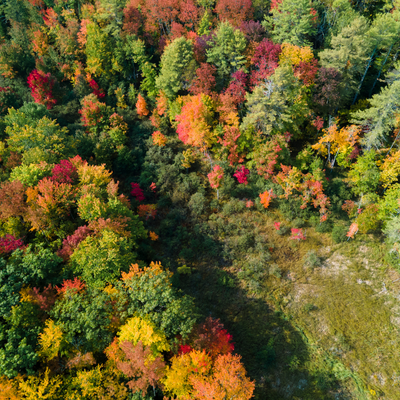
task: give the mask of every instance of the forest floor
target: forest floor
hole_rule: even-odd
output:
[[[383,263],[385,248],[379,236],[357,234],[356,238],[336,245],[328,234],[317,233],[313,228],[306,228],[306,240],[298,242],[290,238],[290,234],[279,235],[272,224],[283,219],[271,211],[267,214],[246,211],[240,215],[221,216],[227,224],[243,221],[243,230],[255,228],[258,235],[264,235],[271,257],[267,264],[276,272],[268,274],[260,280],[257,290],[241,278],[240,269],[233,263],[222,265],[217,259],[199,260],[190,275],[178,275],[178,285],[185,291],[195,297],[203,314],[219,317],[233,336],[236,350],[241,354],[248,373],[256,382],[255,399],[400,399],[400,300],[400,273]],[[227,239],[221,235],[216,240],[223,242]],[[243,252],[243,258],[249,257]]]

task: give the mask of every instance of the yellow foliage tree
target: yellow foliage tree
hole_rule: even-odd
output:
[[[55,324],[53,320],[47,319],[45,327],[43,333],[39,334],[38,342],[39,342],[40,349],[38,353],[41,357],[47,360],[51,360],[57,356],[64,342],[64,336],[61,328]]]
[[[120,344],[126,341],[131,342],[135,345],[140,341],[142,342],[143,346],[149,346],[154,356],[158,356],[161,352],[170,350],[170,346],[164,333],[160,330],[152,323],[145,320],[139,317],[133,317],[128,320],[125,325],[121,326],[120,330],[118,334]]]
[[[308,62],[312,61],[313,57],[314,57],[312,49],[308,46],[302,47],[294,45],[287,43],[282,43],[282,50],[279,56],[280,65],[287,64],[285,65],[290,65],[293,67],[298,66],[302,62]]]
[[[21,379],[19,383],[19,387],[21,398],[28,400],[40,400],[53,399],[58,398],[57,393],[62,383],[62,379],[60,376],[50,377],[49,375],[50,371],[47,367],[44,374],[40,374],[38,377],[34,376],[28,376],[25,381]]]
[[[80,185],[94,185],[98,187],[106,187],[110,183],[111,179],[111,172],[105,169],[105,164],[99,165],[90,165],[85,162],[80,165],[78,165],[77,169],[79,180]]]
[[[100,364],[97,367],[89,370],[82,370],[78,371],[75,377],[70,382],[68,394],[68,400],[125,400],[128,396],[128,391],[125,385],[119,381],[119,375],[117,375],[113,369],[104,368]]]
[[[323,130],[324,134],[317,143],[311,146],[315,150],[319,151],[322,155],[327,156],[331,166],[333,168],[336,159],[338,159],[338,163],[343,166],[347,166],[349,162],[348,157],[354,149],[355,146],[360,136],[361,128],[360,126],[352,125],[343,128],[339,130],[335,123],[328,128]],[[333,154],[336,156],[330,161],[330,155]]]
[[[172,366],[167,369],[163,383],[165,388],[165,392],[180,399],[193,399],[192,393],[193,391],[193,387],[191,381],[201,378],[209,374],[211,369],[211,359],[204,351],[192,350],[191,352],[172,357]]]
[[[3,376],[4,377],[0,377],[0,400],[19,400],[22,398],[21,397],[18,392],[18,386],[17,379],[9,379]]]
[[[400,150],[393,153],[386,157],[383,163],[381,164],[380,168],[382,171],[380,175],[380,180],[382,183],[382,187],[386,188],[392,184],[393,182],[397,181],[400,174]]]

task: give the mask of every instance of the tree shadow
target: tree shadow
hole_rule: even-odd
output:
[[[265,300],[251,294],[241,286],[241,282],[233,275],[221,269],[228,264],[221,256],[223,249],[222,244],[211,240],[210,235],[197,228],[193,229],[186,221],[186,232],[182,233],[182,221],[169,222],[167,227],[177,235],[170,235],[160,247],[158,257],[163,259],[163,264],[174,272],[174,284],[185,293],[194,297],[202,315],[220,319],[224,324],[228,332],[232,334],[236,352],[242,356],[242,360],[249,375],[256,383],[254,399],[325,399],[350,398],[326,365],[319,368],[313,359],[314,355],[298,330],[284,313],[275,311]],[[193,267],[191,275],[181,275],[176,271],[182,259]],[[260,285],[264,295],[268,291],[268,287]]]

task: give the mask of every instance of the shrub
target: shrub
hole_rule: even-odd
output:
[[[331,234],[332,240],[336,243],[340,243],[346,241],[347,239],[346,235],[348,231],[349,227],[344,225],[337,225],[335,224]]]
[[[315,250],[311,250],[310,252],[309,250],[304,258],[304,265],[310,268],[314,268],[319,267],[322,265],[323,259],[317,255],[316,251]]]

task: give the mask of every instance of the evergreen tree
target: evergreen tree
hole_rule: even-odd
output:
[[[224,22],[220,24],[215,36],[213,45],[207,52],[207,62],[213,64],[217,69],[217,74],[220,79],[220,83],[225,84],[233,73],[241,69],[245,69],[246,59],[244,54],[243,54],[246,47],[246,40],[243,33],[239,29],[234,29],[229,22]]]
[[[273,8],[271,17],[267,16],[264,21],[263,26],[270,31],[273,27],[272,38],[275,43],[288,43],[299,46],[306,46],[311,45],[312,38],[316,34],[315,21],[317,16],[316,11],[312,9],[310,0],[284,0],[275,7],[277,8]]]
[[[192,42],[183,37],[175,39],[169,46],[167,46],[161,58],[161,68],[160,75],[157,77],[156,82],[157,87],[165,93],[170,98],[174,98],[180,90],[188,88],[187,87],[188,82],[185,81],[184,76],[190,64],[193,60],[193,47]]]
[[[331,39],[331,49],[325,49],[320,54],[321,65],[326,68],[333,68],[341,74],[342,78],[340,91],[343,99],[348,100],[353,96],[357,89],[359,81],[359,77],[364,71],[367,60],[373,46],[368,39],[367,33],[369,29],[367,20],[363,17],[357,17],[350,25],[346,27],[336,36]]]
[[[389,135],[398,124],[398,116],[400,104],[400,75],[392,74],[397,78],[388,86],[383,88],[380,93],[375,95],[369,100],[371,107],[365,110],[361,110],[352,114],[353,122],[364,126],[366,132],[362,142],[367,149],[375,148],[379,148],[385,145]]]

